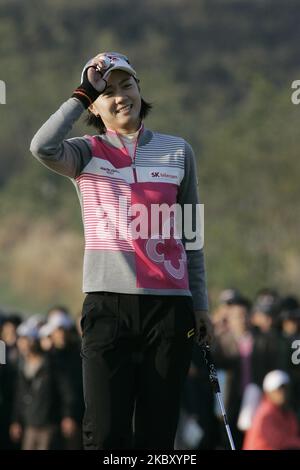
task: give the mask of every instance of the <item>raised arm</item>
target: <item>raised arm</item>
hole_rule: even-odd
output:
[[[93,102],[105,88],[106,82],[102,79],[101,68],[103,63],[100,57],[96,56],[84,71],[81,85],[73,92],[72,98],[68,99],[44,124],[35,135],[31,143],[30,150],[39,161],[52,170],[66,176],[74,178],[80,173],[82,169],[88,162],[91,157],[91,152],[88,140],[84,138],[77,138],[65,139],[75,123],[81,115]]]

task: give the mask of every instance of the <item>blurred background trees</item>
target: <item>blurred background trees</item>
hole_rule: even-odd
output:
[[[103,50],[116,50],[127,54],[139,72],[143,96],[155,106],[145,125],[164,133],[179,134],[191,143],[197,156],[201,196],[205,206],[205,241],[209,288],[212,299],[221,288],[235,285],[250,296],[263,285],[271,285],[283,290],[298,291],[300,272],[300,256],[298,246],[300,189],[298,185],[300,137],[298,130],[300,108],[291,103],[291,82],[300,78],[299,52],[300,44],[300,7],[292,0],[145,0],[138,2],[127,0],[72,0],[0,0],[0,79],[5,81],[7,88],[7,105],[0,105],[0,215],[0,304],[39,311],[52,303],[63,302],[75,309],[80,309],[83,242],[80,208],[74,188],[68,180],[50,172],[33,159],[29,152],[30,141],[36,130],[70,95],[79,82],[82,67],[88,58]],[[82,118],[70,135],[90,133]]]

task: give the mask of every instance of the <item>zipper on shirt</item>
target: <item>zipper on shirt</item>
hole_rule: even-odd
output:
[[[132,163],[133,172],[134,180],[135,184],[137,181],[137,174],[135,164],[136,163]]]
[[[135,145],[135,147],[134,152],[132,165],[134,178],[134,182],[137,183],[137,179],[136,164],[136,155],[138,139],[140,134],[140,131],[139,133],[136,140]]]
[[[138,140],[141,132],[143,130],[144,126],[142,125],[140,129],[136,139],[133,157],[131,166],[133,170],[134,183],[136,183],[138,182],[137,178],[136,163],[136,156]],[[131,158],[131,157],[128,153],[126,146],[123,141],[122,139],[116,131],[116,133],[127,155]]]

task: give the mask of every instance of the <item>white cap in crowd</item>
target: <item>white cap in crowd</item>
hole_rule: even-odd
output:
[[[35,339],[37,339],[39,334],[37,326],[34,325],[27,321],[23,321],[18,327],[16,331],[17,335],[20,337],[25,337]]]
[[[281,370],[273,370],[266,375],[263,382],[263,389],[265,393],[271,392],[278,389],[279,388],[283,385],[288,384],[290,381],[289,377],[287,373]]]

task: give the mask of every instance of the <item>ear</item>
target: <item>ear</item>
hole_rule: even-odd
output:
[[[137,85],[139,91],[141,91],[139,83],[140,83],[140,80],[137,78],[133,77]]]
[[[88,110],[97,117],[98,116],[98,112],[95,107],[93,103],[88,107]]]

